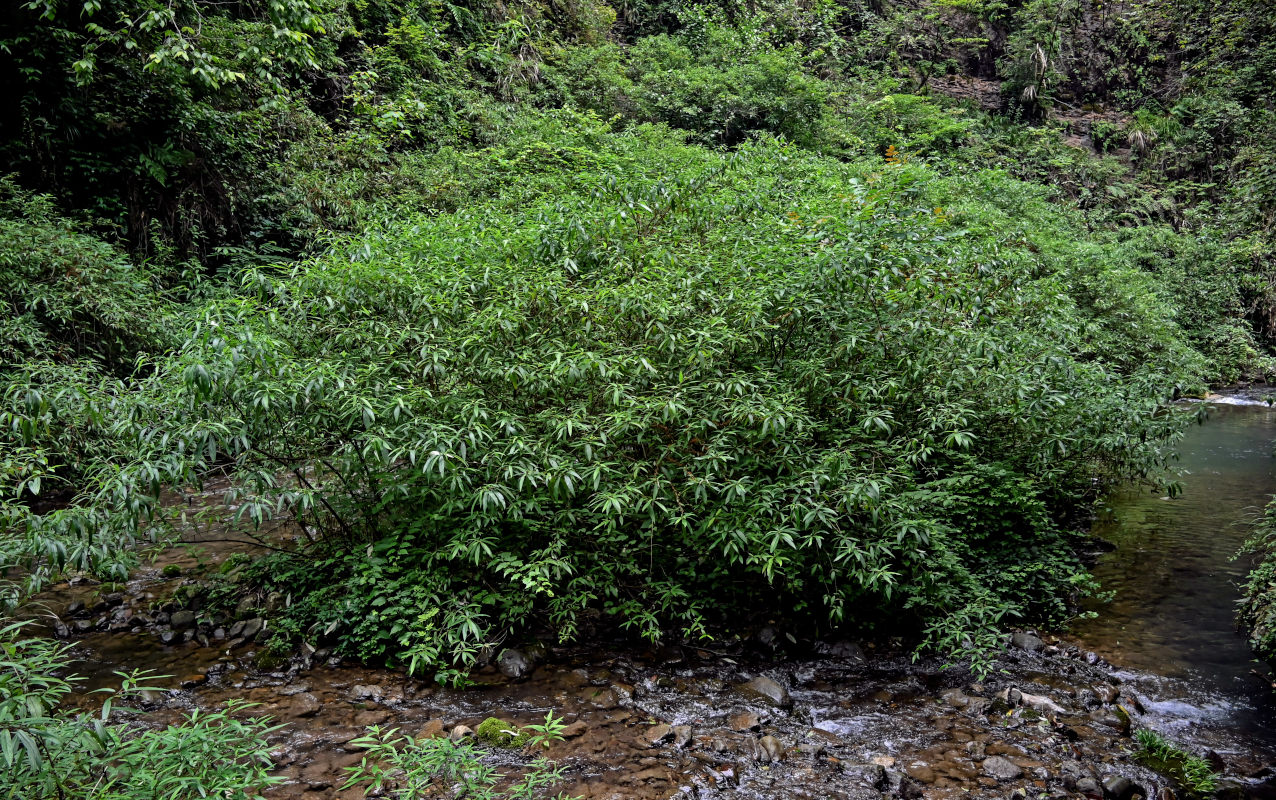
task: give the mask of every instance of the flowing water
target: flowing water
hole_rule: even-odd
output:
[[[1232,727],[1238,735],[1276,742],[1276,712],[1270,701],[1271,691],[1236,624],[1237,603],[1252,559],[1236,556],[1262,510],[1276,492],[1276,412],[1263,397],[1221,397],[1203,406],[1204,421],[1188,431],[1179,448],[1182,495],[1173,498],[1145,489],[1131,489],[1110,497],[1095,527],[1095,534],[1117,546],[1100,560],[1093,573],[1116,596],[1111,603],[1092,605],[1099,616],[1074,628],[1070,637],[1120,666],[1165,676],[1160,703],[1185,702],[1196,708],[1199,723]]]

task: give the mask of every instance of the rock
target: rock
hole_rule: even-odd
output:
[[[1129,736],[1131,729],[1131,722],[1128,714],[1118,707],[1103,709],[1093,712],[1089,715],[1092,720],[1100,725],[1113,729],[1123,736]]]
[[[771,678],[764,676],[757,676],[747,683],[739,687],[742,692],[762,699],[780,708],[788,708],[793,704],[788,690]]]
[[[510,648],[503,651],[498,659],[498,667],[502,675],[513,680],[521,680],[527,677],[532,669],[531,661],[519,650]]]
[[[218,627],[213,630],[212,635],[213,640],[223,640],[227,638],[227,632],[225,628],[221,627]]]
[[[1156,800],[1178,800],[1173,790],[1168,787],[1161,787],[1156,796]]]
[[[472,737],[475,735],[473,730],[467,726],[463,725],[457,725],[450,731],[448,738],[454,741],[459,741],[463,739]]]
[[[276,614],[286,607],[286,598],[281,592],[272,592],[268,594],[265,604],[265,611],[270,615]]]
[[[383,689],[379,685],[356,685],[351,688],[350,695],[351,699],[358,701],[364,701],[379,702],[383,696]]]
[[[1066,714],[1066,710],[1046,696],[1020,693],[1020,702],[1024,705],[1034,709],[1041,713]]]
[[[175,643],[178,639],[180,635],[176,632],[171,630],[165,630],[160,633],[160,640],[163,644],[168,645]]]
[[[863,650],[857,643],[846,641],[828,643],[818,647],[820,653],[830,657],[864,663],[867,659]]]
[[[247,622],[242,620],[233,624],[227,633],[227,638],[234,639],[239,639],[243,638],[243,632]]]
[[[475,730],[475,735],[481,740],[495,746],[510,748],[523,746],[527,742],[528,734],[524,733],[516,723],[494,717],[487,717]]]
[[[655,655],[657,661],[661,664],[667,666],[672,666],[683,664],[686,659],[685,651],[680,646],[674,645],[668,645],[660,648]]]
[[[1116,775],[1105,776],[1102,782],[1104,797],[1113,800],[1129,800],[1135,794],[1137,787],[1127,777]]]
[[[895,763],[895,758],[888,756],[876,756],[871,759],[871,763],[886,769],[893,767]]]
[[[781,634],[778,628],[773,625],[767,625],[760,629],[755,636],[757,642],[765,648],[770,649],[775,649],[781,646]]]
[[[616,692],[611,689],[604,689],[588,688],[581,693],[581,698],[595,707],[600,709],[607,710],[617,708],[620,704],[619,698]]]
[[[55,620],[52,627],[55,638],[67,638],[71,635],[71,631],[70,627],[60,620]]]
[[[673,729],[667,724],[663,723],[659,723],[647,729],[640,737],[648,746],[655,746],[673,735]]]
[[[200,673],[194,673],[182,679],[180,683],[182,688],[192,688],[203,685],[208,682],[208,675]]]
[[[1016,647],[1029,652],[1039,652],[1044,648],[1045,644],[1039,637],[1025,632],[1017,632],[1012,635],[1012,644]]]
[[[739,732],[743,732],[757,729],[761,723],[760,719],[756,713],[749,711],[745,711],[729,717],[728,724],[733,731]]]
[[[759,740],[759,744],[766,755],[768,760],[773,763],[783,760],[785,748],[777,738],[768,734]]]
[[[256,599],[250,596],[241,599],[235,609],[234,615],[237,619],[244,620],[250,618],[257,609]]]
[[[961,689],[953,688],[945,691],[941,694],[941,698],[949,705],[956,708],[964,708],[969,704],[970,699]]]
[[[1022,777],[1024,771],[1018,765],[1002,756],[991,756],[982,763],[984,773],[998,780],[1013,780]]]
[[[185,630],[194,627],[196,618],[194,612],[187,610],[180,610],[173,613],[170,618],[170,623],[174,630]]]
[[[68,616],[73,616],[82,613],[86,607],[82,601],[76,600],[76,601],[71,602],[67,609],[66,614]]]
[[[308,692],[303,692],[294,696],[292,701],[295,705],[294,714],[298,717],[310,717],[316,715],[321,708],[323,706],[316,696]]]
[[[256,617],[246,621],[240,635],[247,640],[254,640],[265,627],[265,622],[261,617]],[[230,635],[235,636],[233,629]]]
[[[578,720],[569,724],[562,729],[561,734],[564,739],[571,739],[579,737],[586,733],[588,727],[585,722]]]
[[[672,730],[673,734],[672,743],[675,748],[681,749],[685,747],[690,743],[693,732],[691,726],[685,725],[674,726]]]

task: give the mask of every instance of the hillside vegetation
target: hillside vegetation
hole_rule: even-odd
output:
[[[296,598],[276,624],[280,649],[324,631],[345,653],[455,679],[494,641],[532,634],[574,638],[606,624],[653,638],[733,635],[779,615],[800,631],[888,635],[981,663],[1007,624],[1064,623],[1090,585],[1074,533],[1089,501],[1113,482],[1157,476],[1183,418],[1168,403],[1205,385],[1266,378],[1276,329],[1276,144],[1270,77],[1276,69],[1276,15],[1260,0],[1099,4],[1072,0],[763,4],[282,0],[263,2],[40,0],[9,6],[0,18],[0,65],[18,111],[0,119],[0,151],[11,172],[0,185],[1,513],[9,608],[67,568],[119,579],[132,565],[137,541],[162,540],[175,529],[162,494],[228,475],[237,522],[251,531],[288,523],[281,551],[243,571],[244,585]]]

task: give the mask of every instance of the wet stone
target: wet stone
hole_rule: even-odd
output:
[[[661,723],[651,727],[644,732],[641,737],[644,742],[649,746],[654,746],[664,741],[673,735],[673,729],[667,724]]]
[[[256,638],[265,626],[265,621],[258,617],[246,621],[239,634],[246,640],[251,640]],[[233,627],[230,635],[236,636]]]
[[[296,717],[311,717],[318,713],[322,705],[316,696],[308,692],[304,692],[295,696],[293,700],[294,708],[293,712]]]
[[[1012,635],[1012,644],[1018,648],[1030,652],[1038,652],[1042,650],[1045,645],[1042,639],[1032,634],[1024,632],[1017,632]]]
[[[788,690],[771,678],[764,676],[757,676],[739,688],[747,695],[756,697],[781,708],[791,707],[792,701]]]
[[[380,701],[383,695],[383,691],[381,687],[376,685],[360,685],[353,686],[350,692],[351,699],[355,701],[370,701],[375,702]]]
[[[774,736],[768,735],[762,737],[758,743],[766,757],[767,760],[774,763],[783,759],[785,749],[782,743]]]
[[[569,724],[562,729],[561,734],[564,739],[570,739],[577,738],[585,734],[588,728],[585,722],[578,720]]]
[[[521,680],[527,677],[532,670],[531,661],[520,651],[516,649],[505,649],[498,659],[498,667],[502,675],[513,680]]]
[[[760,727],[761,721],[758,715],[751,711],[745,711],[729,717],[728,724],[732,731],[742,732],[756,729]]]
[[[687,725],[673,726],[672,733],[673,733],[672,742],[674,747],[681,749],[687,746],[691,740],[693,731],[691,727]]]
[[[982,767],[984,773],[998,780],[1013,780],[1022,777],[1024,771],[1013,762],[1001,756],[991,756],[984,760]]]
[[[1124,776],[1110,775],[1104,778],[1102,784],[1104,797],[1114,800],[1129,800],[1137,792],[1137,788],[1133,782]]]
[[[449,738],[454,741],[459,741],[463,739],[474,737],[474,731],[470,727],[463,725],[458,725],[453,728],[449,734]]]

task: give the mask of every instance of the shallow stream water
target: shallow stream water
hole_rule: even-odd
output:
[[[1090,605],[1098,617],[1075,626],[1069,637],[1123,668],[1165,676],[1166,691],[1201,705],[1205,721],[1234,728],[1237,734],[1276,743],[1276,714],[1265,669],[1256,663],[1236,622],[1237,605],[1252,559],[1237,555],[1276,488],[1276,410],[1261,396],[1238,396],[1203,405],[1204,422],[1191,428],[1181,442],[1176,465],[1183,494],[1173,498],[1144,488],[1127,490],[1110,497],[1093,531],[1116,547],[1102,558],[1093,572],[1107,590],[1116,593],[1111,603]]]

